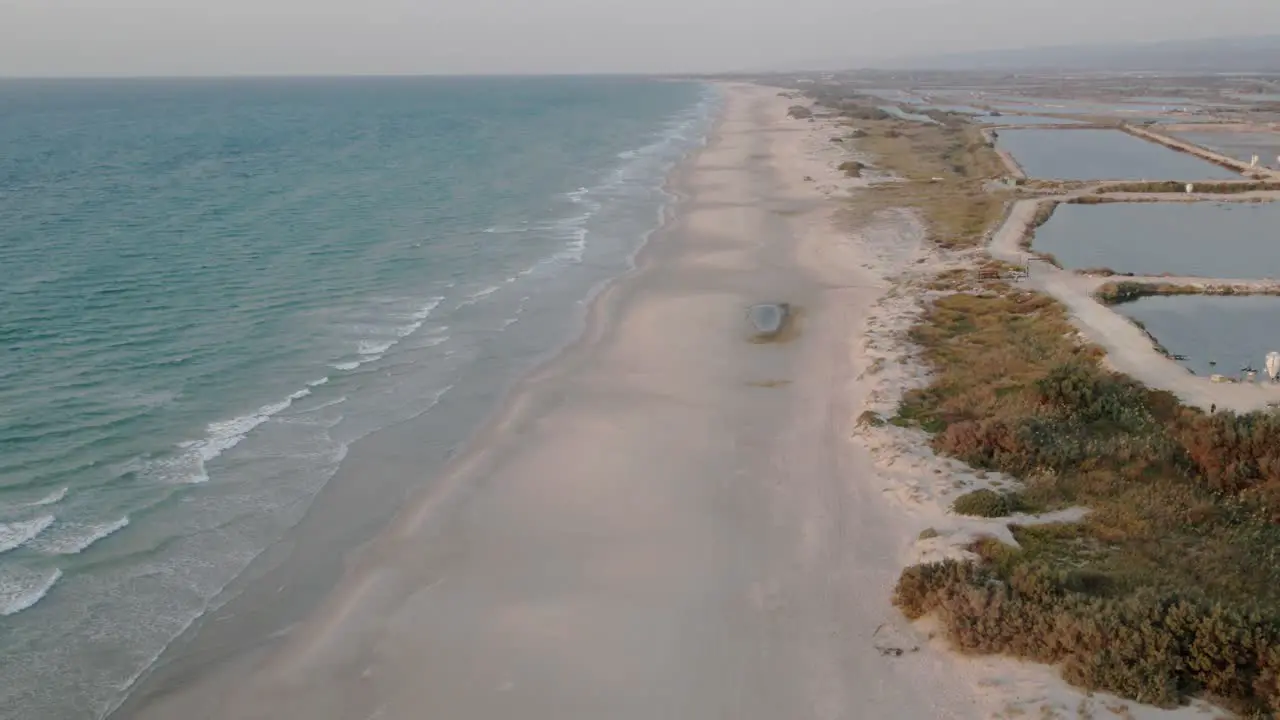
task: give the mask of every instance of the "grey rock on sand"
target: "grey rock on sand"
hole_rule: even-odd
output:
[[[754,330],[754,337],[759,340],[765,340],[774,338],[783,330],[790,316],[790,304],[785,303],[770,303],[753,305],[749,310],[748,314]]]

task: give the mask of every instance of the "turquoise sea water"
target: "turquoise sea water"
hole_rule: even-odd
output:
[[[673,164],[702,141],[717,98],[705,86],[640,80],[561,78],[0,82],[0,629],[0,717],[96,718],[109,710],[166,645],[201,614],[254,557],[300,519],[355,439],[448,405],[460,424],[474,424],[498,399],[501,386],[570,336],[592,289],[623,271],[670,199],[660,187]]]

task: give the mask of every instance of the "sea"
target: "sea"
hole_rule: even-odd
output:
[[[662,187],[674,164],[704,142],[720,99],[712,86],[654,79],[559,77],[0,81],[0,718],[100,718],[112,712],[168,645],[203,615],[230,601],[226,589],[265,550],[285,537],[340,466],[351,443],[405,422],[440,412],[442,452],[421,468],[423,484],[499,402],[514,380],[574,338],[593,293],[625,271],[674,198]]]

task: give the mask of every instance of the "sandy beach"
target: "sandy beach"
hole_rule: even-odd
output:
[[[830,217],[851,181],[833,169],[841,155],[820,125],[786,118],[787,100],[768,88],[727,85],[723,114],[705,149],[688,160],[670,181],[681,200],[630,273],[597,296],[581,339],[517,387],[503,410],[428,492],[406,499],[394,524],[346,560],[342,580],[290,629],[267,642],[230,611],[192,643],[191,655],[220,658],[152,683],[117,714],[142,718],[654,718],[979,718],[976,688],[946,655],[924,651],[888,599],[919,530],[873,479],[878,471],[863,443],[853,441],[854,420],[867,395],[862,329],[887,277],[914,260],[921,240],[890,227],[874,239],[840,233]],[[749,305],[782,300],[797,309],[793,327],[777,342],[750,342]],[[376,476],[380,461],[366,455],[354,469]]]

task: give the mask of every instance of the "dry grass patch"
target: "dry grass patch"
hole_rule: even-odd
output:
[[[948,118],[947,124],[933,126],[890,120],[871,120],[859,123],[858,150],[872,157],[874,168],[895,177],[896,181],[880,183],[861,192],[849,202],[845,211],[857,219],[869,218],[880,210],[895,208],[915,208],[923,219],[931,240],[944,247],[975,247],[982,243],[984,234],[1003,217],[1012,192],[987,190],[989,182],[1005,174],[1004,164],[982,135],[982,129],[955,118]]]
[[[857,141],[858,150],[874,158],[874,168],[899,178],[861,191],[849,204],[845,211],[859,218],[871,217],[876,211],[892,208],[911,207],[919,210],[932,240],[943,247],[954,248],[974,247],[981,243],[984,235],[1003,215],[1011,193],[1007,191],[988,191],[989,182],[1004,175],[1005,169],[998,155],[987,143],[978,126],[952,118],[946,125],[923,125],[897,121],[871,121],[858,123],[863,135]]]

